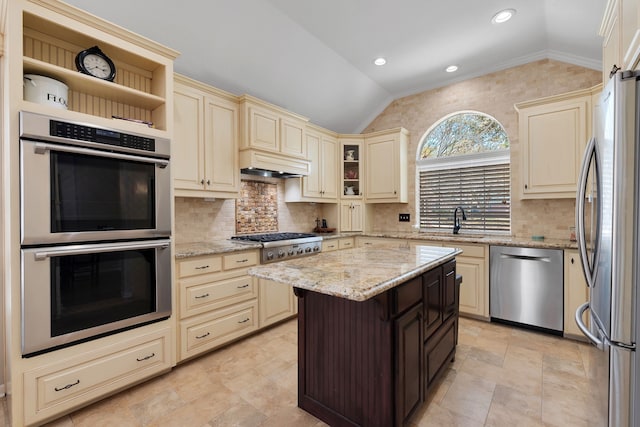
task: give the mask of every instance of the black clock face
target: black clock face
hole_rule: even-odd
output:
[[[88,54],[83,58],[82,63],[89,74],[102,79],[107,79],[112,74],[113,70],[108,62],[101,56],[94,54]]]

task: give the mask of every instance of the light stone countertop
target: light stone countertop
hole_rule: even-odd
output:
[[[322,234],[324,240],[358,236],[365,237],[394,238],[398,239],[415,240],[434,241],[450,243],[452,247],[457,243],[463,244],[468,243],[511,246],[552,249],[577,249],[577,243],[568,239],[555,239],[533,240],[529,238],[518,238],[510,236],[465,234],[465,233],[455,235],[451,233],[431,233],[417,232],[380,231],[376,232],[369,232],[358,234],[350,233]]]
[[[427,246],[418,245],[413,248],[357,248],[321,253],[311,256],[253,267],[248,270],[248,274],[286,284],[299,288],[356,301],[365,301],[454,258],[461,250],[454,248]]]
[[[175,258],[179,259],[205,255],[211,255],[236,252],[254,249],[260,249],[262,245],[254,243],[239,243],[222,239],[205,242],[185,243],[175,245]]]

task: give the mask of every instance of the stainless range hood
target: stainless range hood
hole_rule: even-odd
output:
[[[284,178],[299,177],[309,175],[310,171],[310,162],[307,160],[291,157],[276,153],[271,153],[251,149],[241,151],[239,161],[242,174],[243,173],[268,177]]]

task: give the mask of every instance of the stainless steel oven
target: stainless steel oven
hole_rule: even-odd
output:
[[[22,337],[22,352],[25,356],[101,335],[168,317],[171,313],[171,260],[170,239],[28,248],[21,249]]]
[[[165,237],[170,234],[171,226],[169,152],[169,140],[65,121],[43,115],[22,112],[20,144],[21,177],[21,244],[26,245],[53,243]]]
[[[27,112],[20,112],[21,295],[22,349],[23,356],[29,356],[166,318],[171,315],[171,193],[169,140],[139,133],[129,133]]]

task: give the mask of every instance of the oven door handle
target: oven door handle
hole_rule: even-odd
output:
[[[170,246],[170,240],[162,240],[160,241],[143,241],[135,243],[125,244],[116,243],[106,244],[99,244],[77,245],[64,248],[46,248],[41,251],[34,252],[34,257],[36,261],[40,261],[50,257],[63,256],[78,255],[107,252],[133,250],[141,249],[160,248],[165,249]]]
[[[161,168],[165,168],[169,165],[169,160],[162,159],[110,152],[85,148],[63,145],[36,142],[34,148],[34,152],[37,154],[44,154],[48,151],[59,151],[77,154],[80,154],[110,158],[121,160],[127,160],[155,164]]]

